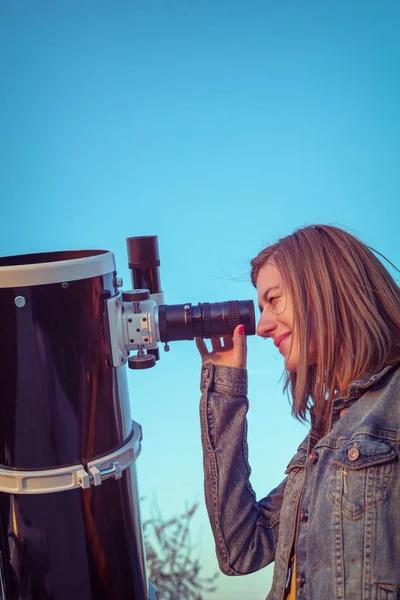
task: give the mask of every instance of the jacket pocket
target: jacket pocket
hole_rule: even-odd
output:
[[[395,448],[390,442],[365,434],[357,434],[333,454],[333,471],[330,476],[328,486],[328,496],[335,506],[339,506],[344,516],[349,519],[356,520],[362,518],[366,511],[384,504],[388,496],[393,476],[394,464],[397,459],[397,453]]]
[[[289,463],[284,473],[288,476],[284,494],[285,498],[289,494],[290,494],[298,479],[304,473],[304,469],[306,461],[306,448],[301,445],[296,453]]]
[[[390,585],[382,584],[378,584],[377,587],[377,600],[395,600],[399,597],[396,593],[395,587]]]

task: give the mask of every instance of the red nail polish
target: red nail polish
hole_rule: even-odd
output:
[[[240,335],[244,335],[244,331],[245,329],[244,325],[240,325],[238,331]]]

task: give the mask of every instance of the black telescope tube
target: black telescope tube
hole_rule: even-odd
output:
[[[190,303],[175,305],[159,305],[158,310],[158,317],[160,341],[165,342],[183,340],[191,340],[196,337],[209,338],[216,336],[232,335],[236,326],[240,324],[245,325],[245,335],[255,335],[255,319],[254,304],[252,300],[230,301],[210,303],[199,303],[194,307]]]
[[[131,272],[132,283],[133,289],[148,289],[151,295],[162,291],[161,287],[159,270],[160,264],[158,241],[157,236],[142,236],[138,237],[131,237],[126,239],[128,261],[128,265]]]

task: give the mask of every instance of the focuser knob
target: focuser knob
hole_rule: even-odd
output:
[[[149,290],[145,289],[136,289],[134,290],[123,291],[122,294],[122,298],[123,302],[138,302],[147,300],[150,298],[150,294]]]
[[[154,355],[146,353],[142,353],[144,354],[139,354],[128,358],[128,364],[129,368],[136,370],[145,369],[153,367],[156,363],[156,359]]]

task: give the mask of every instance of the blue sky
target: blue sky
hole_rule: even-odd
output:
[[[400,7],[398,1],[293,1],[195,0],[6,2],[0,4],[0,70],[2,86],[0,101],[0,254],[100,247],[114,251],[119,273],[130,287],[124,241],[127,236],[154,234],[159,236],[162,285],[167,303],[256,298],[248,279],[248,261],[266,244],[300,226],[317,222],[342,225],[400,265],[400,251],[398,246],[400,127],[399,25]],[[138,463],[140,490],[149,500],[156,496],[166,518],[183,510],[186,502],[201,501],[193,536],[206,573],[217,570],[213,546],[202,499],[202,471],[198,412],[200,359],[192,342],[176,342],[151,371],[128,373],[133,417],[144,429],[143,451]],[[307,428],[293,421],[279,382],[282,360],[270,341],[249,339],[249,441],[252,482],[258,496],[263,497],[282,479],[285,468]],[[271,583],[271,567],[257,574],[240,578],[219,577],[218,600],[263,600]]]

